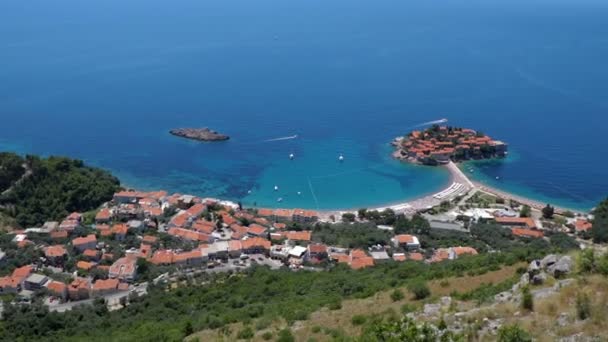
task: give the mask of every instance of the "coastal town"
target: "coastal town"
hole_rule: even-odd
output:
[[[547,239],[547,234],[564,233],[576,239],[586,238],[592,226],[589,215],[570,212],[558,218],[513,200],[499,197],[474,185],[454,164],[450,163],[456,182],[446,189],[426,199],[386,208],[353,211],[327,212],[299,209],[242,208],[239,203],[181,194],[169,194],[165,191],[145,192],[126,190],[115,193],[112,200],[94,212],[69,214],[62,222],[46,222],[43,226],[11,231],[6,246],[38,255],[34,263],[18,266],[0,279],[0,295],[11,295],[14,302],[26,305],[41,296],[52,312],[69,310],[76,305],[90,303],[97,298],[103,298],[111,311],[128,305],[129,296],[145,295],[148,282],[177,282],[178,277],[199,272],[237,272],[256,265],[264,265],[274,269],[287,267],[293,270],[322,270],[340,265],[356,270],[388,262],[417,262],[430,263],[445,262],[481,252],[468,245],[432,246],[415,233],[418,227],[415,220],[432,231],[467,233],[474,223],[489,223],[508,230],[515,239]],[[388,237],[384,244],[376,244],[353,246],[328,244],[316,235],[318,225],[350,225],[368,222],[378,222],[374,217],[397,217],[412,218],[412,233],[399,233],[394,224],[373,224],[370,229],[380,231]],[[150,280],[147,275],[151,267],[163,271]],[[7,253],[0,252],[0,261],[7,258]]]
[[[496,140],[482,133],[472,129],[434,125],[423,131],[416,130],[403,137],[398,137],[391,143],[395,148],[393,155],[395,158],[425,165],[440,165],[449,163],[451,161],[456,162],[474,159],[484,159],[505,157],[508,152],[508,145],[502,141]]]

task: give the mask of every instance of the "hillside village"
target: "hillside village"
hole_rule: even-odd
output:
[[[176,274],[203,272],[234,272],[259,264],[273,268],[288,267],[295,271],[302,269],[321,270],[341,263],[356,270],[381,263],[410,261],[429,263],[443,262],[482,252],[470,245],[448,244],[455,239],[431,236],[429,232],[445,232],[449,234],[468,234],[469,227],[475,223],[489,223],[511,233],[511,239],[536,240],[550,240],[545,235],[559,232],[583,237],[593,226],[584,216],[565,218],[556,225],[555,221],[543,219],[536,212],[536,217],[520,217],[524,208],[516,204],[502,205],[500,199],[477,194],[466,199],[461,198],[417,214],[409,221],[388,209],[381,212],[361,210],[357,213],[344,212],[340,217],[303,209],[244,209],[237,203],[187,195],[156,192],[120,191],[97,211],[88,213],[72,213],[60,222],[46,222],[43,226],[14,231],[3,236],[1,258],[5,275],[0,278],[0,294],[12,296],[14,303],[27,304],[34,300],[43,300],[52,311],[65,311],[80,303],[89,303],[96,298],[104,298],[110,309],[118,309],[128,304],[129,295],[145,295],[148,282],[171,282]],[[350,246],[327,244],[317,227],[322,226],[331,230],[335,226],[364,225],[362,234],[383,234],[383,243],[367,243]],[[398,231],[399,222],[410,222],[405,234]]]

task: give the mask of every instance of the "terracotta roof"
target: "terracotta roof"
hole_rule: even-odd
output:
[[[419,261],[425,260],[423,254],[419,253],[409,253],[407,257],[408,260]]]
[[[112,226],[112,232],[113,234],[122,235],[126,235],[128,231],[128,227],[127,224],[123,223],[119,223]]]
[[[87,257],[96,258],[98,255],[98,251],[94,249],[86,249],[83,253],[83,255]]]
[[[318,254],[321,253],[326,253],[327,251],[327,246],[323,244],[309,244],[308,247],[309,252]]]
[[[92,285],[92,290],[97,291],[112,290],[117,289],[119,284],[119,280],[117,279],[109,279],[105,280],[99,279]]]
[[[192,229],[208,234],[211,234],[216,228],[215,224],[212,222],[204,220],[196,220],[192,225]]]
[[[14,277],[21,278],[25,278],[29,276],[32,272],[33,270],[33,266],[31,265],[27,265],[20,267],[13,270],[12,275]]]
[[[429,260],[432,262],[438,262],[443,261],[449,259],[449,250],[444,248],[438,248],[434,253],[431,259]]]
[[[67,254],[67,252],[63,245],[52,245],[54,246],[50,246],[45,249],[45,256],[49,258],[57,257],[61,257]]]
[[[221,212],[222,220],[224,224],[230,225],[236,223],[238,221],[227,212]]]
[[[178,228],[174,227],[169,229],[168,234],[192,241],[203,241],[207,242],[211,239],[210,235],[182,228]]]
[[[274,223],[273,226],[277,229],[284,229],[288,226],[284,223]]]
[[[405,261],[406,259],[406,257],[404,253],[397,253],[393,254],[393,259],[396,261]]]
[[[77,268],[79,269],[86,270],[84,271],[89,270],[94,266],[96,265],[90,262],[82,261],[78,261],[76,265]]]
[[[115,261],[110,267],[109,272],[111,276],[116,277],[133,277],[136,270],[136,259],[127,257],[122,257]]]
[[[76,278],[71,282],[69,286],[69,290],[87,289],[90,287],[90,283],[88,279],[84,278]]]
[[[242,244],[242,242],[238,240],[231,240],[228,242],[229,246],[229,250],[232,251],[239,251],[243,249]]]
[[[259,235],[258,236],[263,234],[266,232],[266,228],[260,225],[256,224],[250,224],[248,228],[248,233],[255,235]]]
[[[149,244],[153,244],[157,242],[158,238],[156,236],[150,235],[145,235],[142,240],[145,243]]]
[[[372,266],[374,265],[374,259],[371,257],[363,257],[361,258],[353,259],[350,264],[351,269],[359,269]]]
[[[401,235],[396,235],[395,238],[396,241],[401,244],[411,244],[415,243],[416,237],[412,235],[406,234],[399,234]]]
[[[197,217],[203,213],[206,209],[206,205],[205,205],[201,203],[198,203],[194,205],[187,210],[186,211],[190,216],[194,216]]]
[[[577,219],[574,224],[576,230],[579,231],[587,231],[591,229],[592,228],[592,224],[589,221],[581,219]]]
[[[273,210],[264,208],[258,209],[258,212],[257,212],[259,216],[264,216],[269,217],[273,215]]]
[[[453,249],[454,253],[458,256],[465,254],[477,255],[478,253],[475,248],[469,247],[453,247]]]
[[[524,237],[542,238],[544,236],[543,232],[536,230],[520,228],[512,228],[511,230],[513,234],[514,235]]]
[[[311,231],[290,231],[285,233],[287,239],[295,241],[310,241],[311,239]]]
[[[57,230],[59,231],[54,231],[50,233],[50,237],[53,239],[60,239],[67,238],[68,236],[68,232],[64,230]]]
[[[508,217],[507,217],[499,217],[495,218],[496,222],[502,225],[508,226],[519,225],[524,225],[528,227],[529,228],[535,228],[536,226],[535,221],[531,218]]]
[[[249,239],[241,241],[243,249],[247,249],[255,247],[260,247],[266,249],[270,249],[271,245],[271,241],[258,237],[249,238]]]
[[[319,216],[318,212],[312,210],[296,209],[295,209],[293,213],[294,216],[297,216],[309,218],[314,218]]]
[[[109,209],[105,208],[103,209],[101,209],[96,215],[95,219],[98,220],[109,220],[111,216],[111,213]]]
[[[155,252],[153,256],[150,260],[150,262],[156,265],[163,264],[172,264],[173,262],[174,255],[173,251],[169,250],[159,250]]]
[[[186,226],[187,223],[189,218],[192,217],[186,212],[181,212],[173,217],[170,222],[172,224],[176,226],[182,227]]]
[[[273,215],[277,217],[290,218],[292,218],[293,214],[293,212],[292,210],[284,209],[276,209],[275,211],[274,209]]]
[[[46,286],[49,291],[55,294],[64,294],[67,289],[67,285],[61,282],[57,281],[50,281]]]
[[[353,249],[350,254],[351,259],[364,258],[368,256],[366,252],[360,249]]]
[[[92,243],[96,243],[98,241],[97,240],[94,234],[90,234],[85,237],[79,237],[72,240],[72,244],[75,246]]]

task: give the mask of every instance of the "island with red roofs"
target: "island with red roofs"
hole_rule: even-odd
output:
[[[423,131],[419,130],[413,131],[403,137],[396,138],[392,143],[395,148],[394,157],[398,159],[414,163],[426,165],[441,165],[449,163],[450,161],[459,162],[474,159],[482,159],[501,158],[507,155],[508,145],[501,141],[495,140],[481,132],[466,128],[434,125]]]

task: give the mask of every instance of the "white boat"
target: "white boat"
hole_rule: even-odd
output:
[[[301,192],[299,191],[296,193],[299,195],[301,195]]]
[[[344,161],[344,157],[341,153],[338,159],[340,162]]]
[[[283,200],[283,198],[279,198],[278,197],[277,202],[282,202]]]
[[[274,191],[278,191],[279,189],[279,188],[276,184],[274,187]]]
[[[292,152],[289,156],[289,159],[293,160],[295,156]]]

